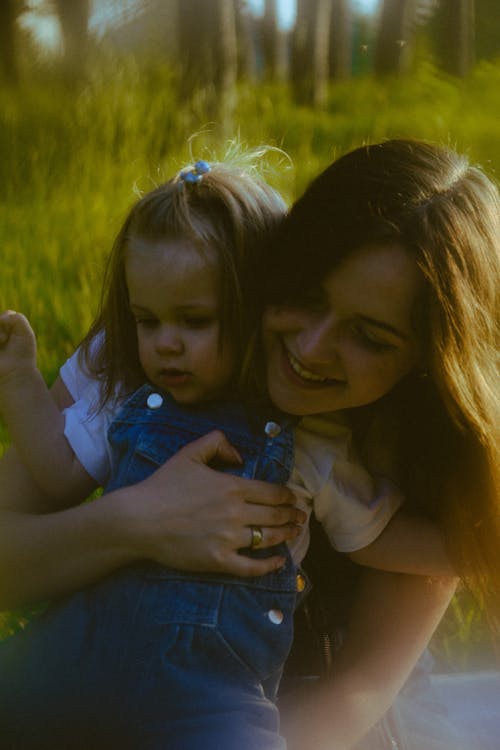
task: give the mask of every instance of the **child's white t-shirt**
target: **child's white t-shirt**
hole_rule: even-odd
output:
[[[295,449],[294,466],[288,485],[297,497],[297,505],[310,515],[312,509],[323,526],[333,547],[341,552],[351,552],[366,546],[376,539],[402,502],[401,495],[390,480],[379,478],[375,481],[359,460],[353,445],[352,432],[346,419],[337,413],[302,418],[295,428]],[[123,401],[119,398],[109,403],[101,410],[97,409],[101,393],[101,382],[87,373],[76,352],[66,362],[59,371],[62,379],[75,403],[65,410],[65,435],[76,456],[87,472],[103,487],[109,481],[111,467],[111,451],[107,436],[108,429]],[[308,524],[304,522],[300,536],[289,544],[293,560],[298,564],[305,556],[309,542]]]

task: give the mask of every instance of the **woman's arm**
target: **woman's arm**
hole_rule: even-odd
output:
[[[151,559],[163,564],[191,570],[228,572],[237,575],[261,575],[280,566],[284,561],[276,556],[260,560],[238,555],[238,549],[247,546],[251,538],[250,525],[258,525],[264,530],[263,546],[267,547],[298,535],[296,523],[303,520],[304,514],[293,506],[294,496],[284,487],[244,479],[212,470],[205,464],[217,456],[225,461],[234,460],[233,450],[221,433],[214,432],[187,446],[142,483],[107,494],[103,499],[59,511],[39,490],[27,473],[15,452],[9,450],[0,464],[0,608],[8,608],[60,595],[82,587],[120,567],[140,559]]]
[[[69,509],[57,510],[57,506],[43,495],[26,470],[15,450],[11,449],[3,456],[0,466],[0,609],[12,608],[62,594],[80,587],[132,560],[120,538],[113,512],[113,505],[90,503]]]
[[[365,547],[350,553],[349,557],[358,564],[382,570],[428,576],[454,576],[456,573],[447,555],[443,536],[436,523],[422,517],[410,516],[399,510],[392,518],[377,538],[370,544]]]
[[[425,577],[366,570],[361,580],[344,645],[334,666],[332,676],[318,687],[293,708],[293,721],[286,724],[289,750],[347,750],[377,722],[391,705],[432,635],[443,615],[455,590],[456,580],[451,578],[433,579]]]

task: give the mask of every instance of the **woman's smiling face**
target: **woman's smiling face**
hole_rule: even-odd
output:
[[[409,252],[400,244],[365,246],[349,254],[326,278],[315,299],[306,307],[271,307],[264,313],[263,338],[267,361],[267,385],[271,399],[281,410],[298,415],[324,413],[368,404],[388,393],[419,361],[419,346],[412,319],[412,312],[423,283],[421,274]]]

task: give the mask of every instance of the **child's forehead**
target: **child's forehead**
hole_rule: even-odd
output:
[[[198,248],[190,242],[173,240],[166,242],[142,243],[128,253],[125,265],[126,278],[130,297],[134,304],[147,307],[160,300],[163,306],[167,300],[169,306],[186,305],[186,300],[211,298],[217,294],[218,276],[217,268],[213,261],[199,252]]]
[[[137,258],[143,260],[147,259],[156,261],[160,265],[167,264],[198,266],[203,266],[213,269],[217,262],[217,253],[214,247],[209,242],[197,237],[181,236],[174,236],[154,239],[134,237],[128,242],[127,255],[128,259]]]

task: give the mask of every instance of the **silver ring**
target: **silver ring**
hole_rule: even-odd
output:
[[[250,526],[251,534],[251,539],[250,548],[253,549],[258,548],[261,544],[263,540],[263,531],[261,527],[257,526]]]

